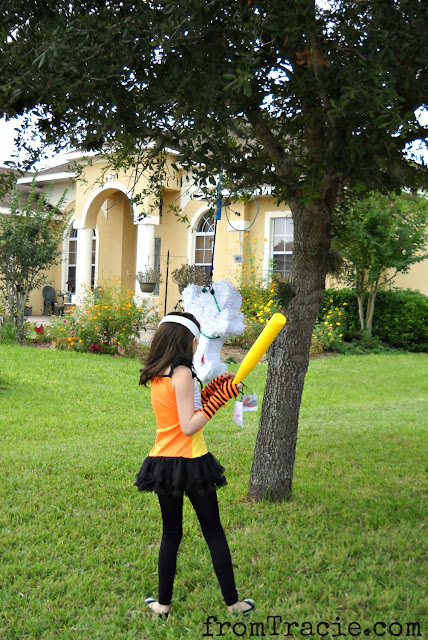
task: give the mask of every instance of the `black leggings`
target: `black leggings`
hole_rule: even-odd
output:
[[[215,492],[206,496],[188,495],[199,520],[204,537],[210,550],[214,568],[226,605],[230,606],[238,601],[230,552],[224,531],[221,524],[218,506],[217,495]],[[182,536],[183,506],[183,497],[175,497],[158,495],[163,521],[163,532],[159,555],[158,567],[159,575],[159,604],[170,605],[172,597],[177,555]]]

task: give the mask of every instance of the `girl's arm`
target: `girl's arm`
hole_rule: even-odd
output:
[[[208,402],[204,403],[201,411],[194,412],[194,385],[191,372],[187,367],[179,366],[174,371],[172,378],[172,384],[176,394],[176,398],[178,413],[181,429],[185,435],[190,436],[199,431],[218,410],[227,403],[229,399],[235,398],[239,394],[242,384],[234,385],[230,378],[226,379],[223,383],[222,387],[211,396]]]
[[[175,391],[176,397],[177,407],[180,424],[182,430],[185,435],[190,436],[198,431],[208,422],[208,418],[200,411],[194,412],[194,383],[190,369],[185,366],[178,366],[174,371],[171,378],[173,387]]]

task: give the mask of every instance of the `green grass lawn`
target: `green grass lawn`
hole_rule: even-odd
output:
[[[166,622],[149,619],[143,598],[157,594],[157,556],[161,530],[159,508],[155,495],[138,493],[133,485],[136,472],[153,443],[154,425],[148,390],[138,387],[139,363],[133,360],[13,346],[0,346],[0,640],[74,639],[87,640],[202,638],[208,631],[217,638],[221,627],[203,625],[210,614],[222,622],[239,620],[230,617],[223,605],[207,549],[188,501],[185,505],[185,526],[175,586],[174,615]],[[311,362],[303,397],[292,499],[282,504],[250,504],[245,501],[259,414],[245,413],[246,425],[243,429],[232,423],[232,405],[221,412],[204,428],[208,447],[226,467],[229,486],[219,491],[220,509],[231,549],[240,597],[254,597],[258,608],[250,620],[266,624],[267,616],[281,616],[283,621],[308,622],[315,628],[319,621],[341,624],[345,633],[350,622],[359,622],[363,631],[380,621],[388,625],[377,629],[389,639],[388,626],[395,621],[392,636],[406,636],[407,622],[422,622],[426,604],[423,599],[424,521],[424,496],[427,407],[427,356],[423,354],[389,354],[318,359]],[[261,629],[246,621],[230,629],[223,627],[222,638],[261,637]],[[258,365],[247,382],[262,397],[267,365]],[[283,638],[286,628],[279,626],[275,637],[272,626],[264,628],[265,636]],[[295,626],[289,637],[303,637]]]

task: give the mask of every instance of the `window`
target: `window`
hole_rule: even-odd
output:
[[[68,252],[67,259],[68,257],[67,277],[66,286],[68,291],[74,294],[76,290],[76,279],[77,257],[77,229],[71,228],[68,239]]]
[[[294,237],[294,231],[293,220],[290,218],[274,218],[272,221],[272,249],[273,271],[281,277],[284,278],[291,268],[291,261],[293,249]]]
[[[66,286],[66,290],[74,294],[76,291],[76,281],[77,259],[78,230],[71,228],[68,238],[67,263]],[[95,229],[93,231],[92,251],[91,272],[91,287],[95,287],[96,265],[97,242]]]
[[[196,229],[194,261],[195,265],[203,268],[209,275],[211,270],[212,252],[214,237],[215,219],[206,214],[200,219]]]

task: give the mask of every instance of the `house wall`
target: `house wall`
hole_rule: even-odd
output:
[[[397,275],[392,284],[392,287],[417,290],[426,295],[428,295],[428,259],[413,265],[407,274],[401,274]]]
[[[53,191],[53,201],[57,201],[65,188],[69,187],[67,201],[76,221],[77,227],[82,226],[86,215],[86,226],[98,229],[98,282],[118,278],[134,290],[135,284],[138,233],[144,233],[144,228],[139,230],[135,218],[140,213],[152,214],[146,221],[154,226],[154,236],[161,239],[160,269],[163,277],[157,301],[158,312],[163,314],[166,282],[167,254],[169,248],[170,254],[167,311],[172,311],[180,298],[178,288],[172,279],[172,271],[187,262],[193,262],[194,252],[194,230],[201,216],[208,211],[208,205],[196,197],[192,185],[171,166],[175,158],[168,159],[168,177],[163,196],[162,216],[159,211],[149,212],[153,199],[148,198],[136,207],[130,204],[127,193],[140,192],[147,187],[147,179],[143,176],[138,177],[126,175],[123,171],[115,175],[104,175],[102,187],[100,177],[107,163],[96,161],[85,168],[83,179],[71,187],[63,180],[58,180]],[[262,276],[267,270],[271,253],[271,220],[275,215],[288,216],[290,211],[286,205],[277,206],[273,198],[265,195],[245,204],[241,202],[232,203],[227,208],[227,217],[224,208],[217,229],[214,265],[214,280],[228,279],[238,285],[245,270],[253,269]],[[428,296],[428,259],[410,268],[409,274],[397,276],[392,286],[417,289]],[[65,267],[58,265],[51,268],[47,274],[48,281],[57,291],[64,287],[62,273]],[[41,289],[30,294],[30,304],[33,308],[33,314],[40,314],[44,308]],[[182,215],[186,215],[191,225],[178,221],[172,207],[178,207]],[[236,262],[234,256],[244,257],[244,263]]]

